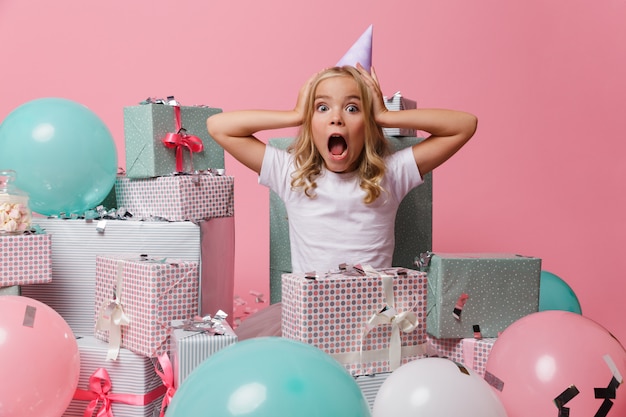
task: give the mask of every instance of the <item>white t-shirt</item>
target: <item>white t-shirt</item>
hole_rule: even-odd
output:
[[[289,224],[292,270],[296,272],[312,272],[322,273],[337,270],[340,264],[368,264],[375,268],[391,267],[394,247],[394,229],[397,210],[402,200],[410,190],[423,183],[410,147],[401,150],[388,157],[386,161],[387,170],[381,186],[386,190],[372,204],[365,204],[363,200],[365,193],[360,187],[356,173],[335,173],[324,169],[317,179],[316,198],[308,198],[302,190],[291,190],[291,175],[294,170],[292,155],[286,151],[267,145],[258,182],[272,189],[285,203]]]

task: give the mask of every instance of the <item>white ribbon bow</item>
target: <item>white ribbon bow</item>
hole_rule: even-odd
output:
[[[371,317],[365,325],[364,332],[361,339],[364,341],[368,333],[378,325],[390,323],[392,327],[389,345],[389,364],[392,371],[400,367],[402,350],[400,332],[408,333],[413,331],[419,326],[419,321],[416,314],[412,311],[398,312],[395,306],[393,287],[393,276],[379,272],[368,265],[363,266],[364,272],[374,274],[381,277],[385,299],[386,306]],[[363,344],[361,343],[361,353]]]
[[[130,324],[130,319],[124,311],[121,300],[123,279],[124,260],[118,260],[117,265],[117,273],[115,293],[115,298],[111,300],[108,304],[103,304],[102,308],[98,316],[98,320],[96,326],[96,330],[109,331],[109,345],[106,360],[116,360],[118,356],[121,346],[122,331],[121,326],[126,326]]]

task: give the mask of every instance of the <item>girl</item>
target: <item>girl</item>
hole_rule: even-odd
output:
[[[423,182],[422,178],[457,152],[474,134],[477,123],[476,117],[464,112],[440,109],[387,110],[374,68],[368,73],[361,65],[328,68],[312,76],[301,89],[294,109],[285,111],[255,110],[219,113],[207,119],[207,127],[210,134],[228,153],[259,175],[259,183],[272,189],[284,201],[288,216],[293,272],[323,272],[337,270],[339,263],[368,264],[375,268],[391,267],[394,244],[394,224],[398,206],[409,191]],[[384,127],[407,128],[428,132],[430,136],[418,144],[391,154],[382,131]],[[268,146],[253,136],[257,131],[300,126],[299,134],[287,151]]]

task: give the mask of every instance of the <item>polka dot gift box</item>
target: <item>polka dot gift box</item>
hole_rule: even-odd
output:
[[[400,365],[424,356],[426,337],[425,320],[426,310],[426,275],[422,272],[401,268],[391,268],[380,271],[359,273],[349,270],[312,277],[302,274],[284,274],[282,280],[282,335],[318,347],[338,360],[353,376],[373,374],[392,371]]]
[[[439,339],[427,335],[428,343],[427,355],[431,357],[443,357],[448,358],[456,362],[461,363],[475,371],[481,377],[485,375],[486,365],[489,354],[497,338],[484,338],[482,339],[468,338],[457,339],[459,338]]]
[[[422,266],[428,276],[428,287],[426,327],[428,334],[438,338],[454,338],[495,337],[516,320],[537,311],[539,304],[539,288],[541,268],[541,258],[501,253],[464,254],[442,253],[435,253],[420,257],[426,260]]]
[[[234,177],[205,174],[199,175],[168,176],[145,179],[131,179],[127,177],[120,176],[116,179],[115,190],[118,207],[123,207],[136,217],[149,219],[154,218],[164,219],[168,221],[195,221],[211,218],[232,217],[234,213]]]
[[[204,106],[181,106],[173,100],[154,100],[150,99],[142,104],[124,107],[124,126],[126,174],[129,178],[146,178],[169,175],[175,172],[191,172],[195,170],[224,169],[224,151],[207,132],[205,119],[223,110]]]
[[[155,357],[169,350],[169,339],[172,320],[184,320],[193,318],[198,312],[199,262],[123,254],[122,255],[96,256],[96,287],[95,294],[96,338],[109,342],[108,359],[115,360],[121,347],[148,357]]]
[[[39,284],[48,283],[52,281],[51,254],[51,236],[47,234],[0,234],[0,287],[7,287],[19,285]]]

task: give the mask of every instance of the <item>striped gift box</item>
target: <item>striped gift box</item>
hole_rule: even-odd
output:
[[[118,207],[123,207],[140,218],[160,218],[170,221],[195,221],[210,218],[230,217],[234,215],[234,176],[196,175],[165,176],[145,179],[132,179],[121,176],[117,178],[115,185],[116,198]]]
[[[17,285],[39,284],[48,283],[52,280],[51,257],[51,236],[48,234],[22,234],[16,235],[0,234],[0,287],[5,287]]]
[[[91,336],[79,337],[77,341],[80,354],[80,373],[77,390],[63,417],[82,417],[91,400],[83,400],[78,398],[96,397],[95,393],[89,394],[90,388],[90,378],[100,367],[105,369],[111,384],[111,389],[105,397],[110,401],[111,412],[114,417],[149,417],[158,416],[166,389],[161,379],[156,372],[154,363],[151,359],[134,353],[126,349],[121,349],[118,359],[114,361],[105,361],[108,344]],[[96,411],[100,411],[103,406],[103,401],[98,401]],[[143,405],[132,405],[124,402],[132,402],[147,403]]]
[[[170,340],[170,353],[174,375],[174,385],[177,389],[194,369],[209,357],[218,351],[228,346],[237,342],[237,336],[229,324],[224,320],[220,321],[223,334],[213,334],[207,331],[185,330],[183,320],[173,320],[172,325],[173,330]]]
[[[52,237],[52,282],[47,284],[22,286],[22,295],[39,300],[50,306],[62,316],[70,326],[75,335],[93,335],[95,327],[94,317],[96,256],[109,254],[122,253],[148,254],[154,257],[168,257],[196,261],[200,259],[201,244],[200,227],[196,224],[189,222],[170,222],[118,220],[106,220],[104,224],[95,221],[51,219],[40,219],[34,221]]]
[[[385,381],[391,374],[389,371],[384,373],[356,376],[355,380],[357,384],[361,390],[371,410],[372,409],[377,395],[382,385]]]
[[[416,101],[408,99],[402,96],[400,92],[396,92],[395,94],[390,97],[385,97],[384,102],[387,109],[391,111],[397,111],[416,108]],[[383,133],[387,136],[404,136],[415,137],[417,133],[415,129],[397,128],[383,128]]]
[[[107,341],[115,340],[112,336],[115,326],[110,325],[111,315],[108,310],[111,304],[121,305],[129,323],[121,328],[121,346],[140,354],[150,357],[155,357],[169,350],[170,325],[173,320],[189,319],[195,316],[198,310],[199,265],[197,261],[184,261],[171,258],[153,258],[122,255],[96,256],[96,265],[95,313],[97,322],[95,337]]]

